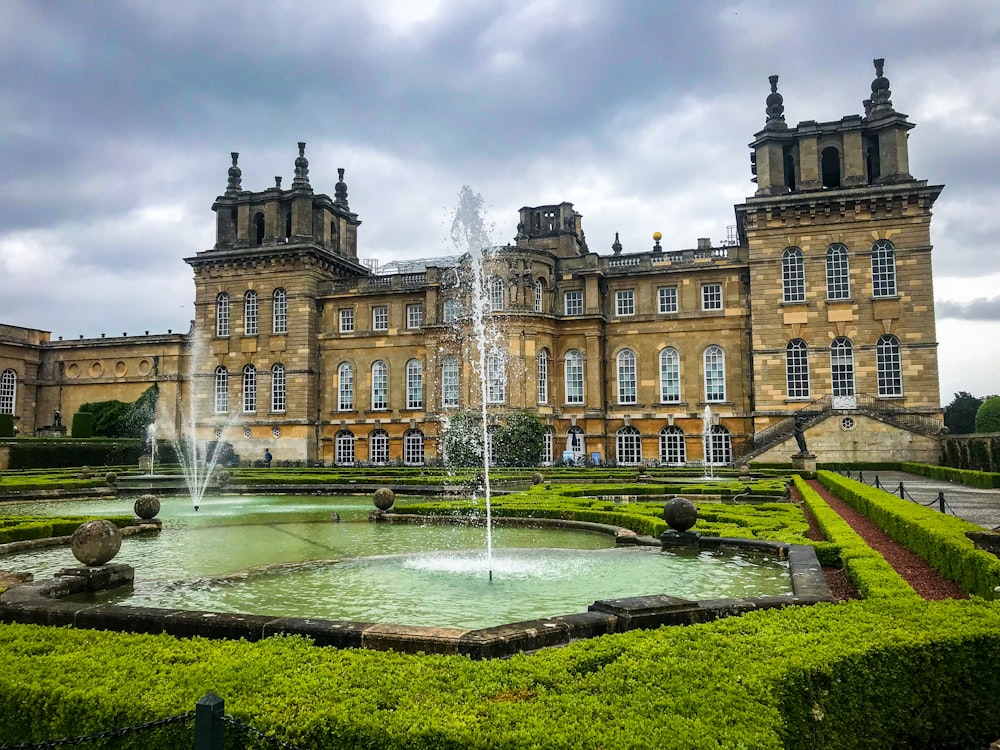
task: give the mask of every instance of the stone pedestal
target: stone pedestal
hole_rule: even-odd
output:
[[[55,574],[57,578],[74,578],[84,582],[87,591],[100,591],[132,584],[134,579],[134,570],[131,566],[124,564],[105,564],[107,565],[64,568]]]
[[[805,452],[792,455],[793,470],[799,472],[816,472],[816,455],[808,452]]]

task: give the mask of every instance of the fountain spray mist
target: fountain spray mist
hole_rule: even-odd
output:
[[[470,187],[464,185],[459,195],[459,203],[451,226],[451,237],[456,248],[469,254],[472,273],[472,320],[475,339],[477,346],[480,395],[486,525],[487,564],[489,580],[493,580],[493,557],[489,435],[487,417],[488,386],[487,353],[489,347],[486,324],[488,317],[488,297],[485,290],[484,269],[485,253],[491,245],[491,238],[484,219],[484,202],[481,195],[473,192]]]

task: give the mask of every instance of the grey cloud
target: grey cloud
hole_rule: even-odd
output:
[[[979,298],[963,303],[951,301],[938,302],[935,307],[936,315],[939,319],[952,319],[982,321],[1000,321],[1000,296],[991,298]]]

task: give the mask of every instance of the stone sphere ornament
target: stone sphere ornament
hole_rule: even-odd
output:
[[[395,497],[393,490],[387,487],[380,487],[374,492],[373,501],[376,508],[381,511],[387,511],[393,506]]]
[[[88,566],[98,566],[103,565],[113,559],[120,549],[122,541],[121,531],[109,521],[102,519],[85,522],[76,529],[71,538],[71,549],[74,556],[78,561]]]
[[[674,497],[665,505],[663,513],[664,519],[671,528],[679,532],[685,532],[694,526],[697,520],[697,509],[693,502],[683,497]]]
[[[134,504],[134,512],[137,517],[143,520],[152,520],[159,512],[161,507],[159,499],[155,495],[149,494],[145,494],[138,497]]]

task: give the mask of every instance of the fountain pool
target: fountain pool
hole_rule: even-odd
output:
[[[230,496],[204,499],[197,514],[185,497],[162,500],[163,531],[157,536],[128,538],[115,561],[135,567],[135,588],[91,595],[84,601],[127,605],[459,628],[477,628],[582,611],[597,599],[663,594],[689,599],[792,595],[787,563],[760,555],[636,547],[615,548],[613,537],[591,532],[551,528],[502,527],[494,530],[498,542],[491,566],[482,547],[482,528],[464,526],[375,524],[367,522],[370,501],[364,497]],[[0,506],[0,514],[69,514],[122,515],[127,503],[103,500],[20,503]],[[44,577],[75,563],[68,548],[54,548],[0,558],[0,566]],[[343,519],[339,524],[329,521],[334,510]],[[492,584],[484,573],[491,567],[496,572]]]

